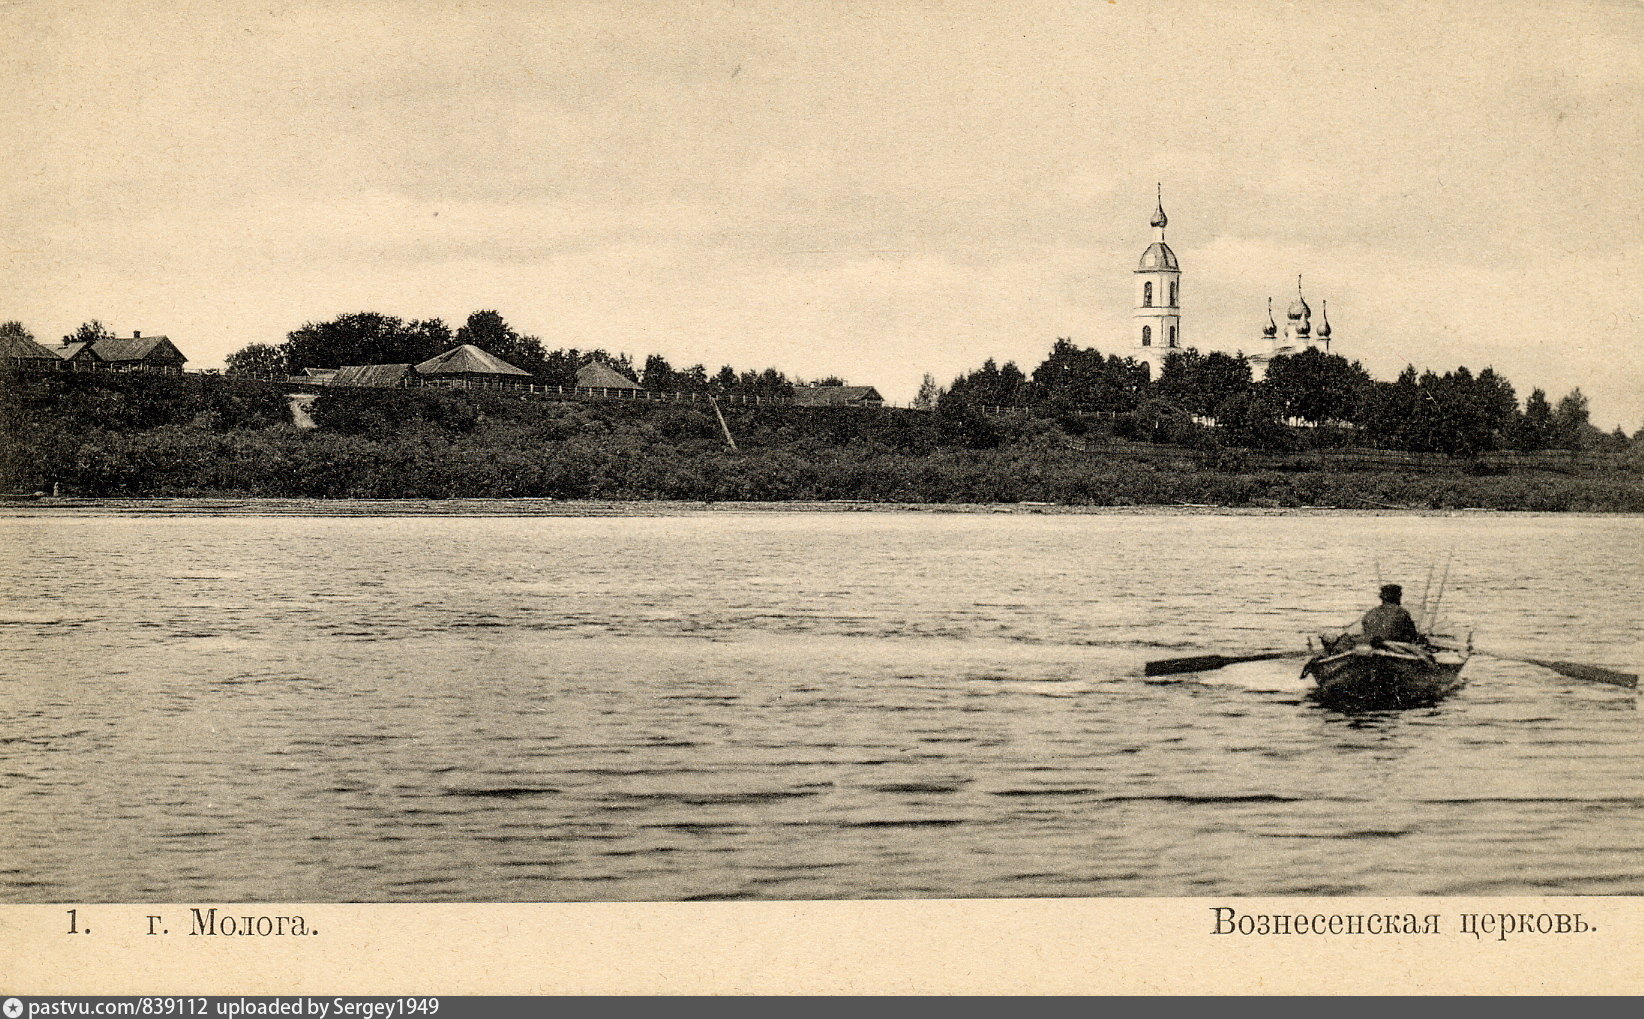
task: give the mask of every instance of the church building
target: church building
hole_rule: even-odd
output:
[[[1253,379],[1258,382],[1264,378],[1268,366],[1274,358],[1298,354],[1308,349],[1317,349],[1329,354],[1331,339],[1331,329],[1327,317],[1327,301],[1321,304],[1320,323],[1315,330],[1311,323],[1311,309],[1302,293],[1300,275],[1297,279],[1297,295],[1286,313],[1287,320],[1282,337],[1273,318],[1271,297],[1268,301],[1268,324],[1262,329],[1262,338],[1256,351],[1247,356],[1252,368]]]
[[[1150,365],[1152,378],[1159,379],[1165,359],[1171,352],[1182,348],[1180,298],[1181,271],[1177,257],[1165,240],[1166,215],[1162,207],[1162,186],[1150,225],[1153,230],[1153,241],[1145,250],[1134,273],[1134,306],[1132,339],[1129,356],[1136,361]],[[1255,350],[1247,355],[1255,382],[1262,380],[1271,361],[1277,357],[1298,354],[1310,348],[1330,352],[1331,330],[1323,304],[1316,329],[1311,322],[1312,310],[1302,294],[1299,275],[1296,298],[1287,311],[1287,322],[1282,335],[1272,316],[1272,301],[1268,301],[1269,321]]]

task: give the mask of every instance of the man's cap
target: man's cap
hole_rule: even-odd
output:
[[[1400,602],[1402,595],[1402,587],[1397,584],[1384,584],[1380,590],[1380,596],[1383,601],[1396,602]]]

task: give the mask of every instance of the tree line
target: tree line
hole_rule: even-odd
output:
[[[1029,376],[1011,361],[999,366],[991,358],[941,391],[928,375],[918,398],[941,412],[960,413],[992,407],[1018,408],[1047,417],[1100,413],[1125,416],[1154,434],[1138,436],[1175,441],[1210,422],[1230,444],[1262,449],[1294,448],[1294,424],[1304,424],[1344,445],[1366,444],[1385,449],[1465,455],[1491,451],[1563,449],[1620,452],[1644,437],[1644,429],[1630,440],[1622,428],[1606,435],[1590,423],[1588,400],[1577,388],[1552,405],[1543,390],[1534,388],[1521,405],[1510,381],[1489,367],[1475,374],[1465,366],[1440,374],[1407,366],[1393,382],[1376,382],[1358,362],[1315,349],[1272,359],[1262,380],[1255,382],[1250,361],[1242,355],[1186,349],[1169,353],[1156,380],[1146,363],[1078,346],[1062,337]]]
[[[1008,360],[1001,366],[991,359],[942,388],[927,374],[912,406],[963,417],[987,408],[1014,408],[1066,422],[1093,413],[1124,417],[1121,434],[1164,441],[1282,450],[1299,445],[1295,422],[1311,426],[1310,444],[1369,445],[1384,449],[1464,455],[1493,451],[1561,449],[1619,453],[1644,439],[1644,427],[1630,439],[1620,427],[1607,434],[1590,424],[1588,400],[1578,387],[1553,404],[1542,389],[1533,389],[1521,404],[1511,382],[1488,366],[1475,374],[1465,366],[1440,374],[1407,366],[1393,382],[1376,382],[1358,362],[1314,349],[1272,359],[1259,383],[1244,355],[1183,349],[1169,353],[1156,380],[1146,364],[1059,338],[1030,375]],[[599,348],[547,349],[537,337],[518,332],[495,310],[474,311],[455,331],[438,318],[409,321],[375,312],[350,313],[292,330],[281,344],[251,344],[227,356],[227,375],[284,376],[353,364],[417,364],[460,344],[471,344],[527,372],[537,384],[574,387],[580,367],[601,362],[653,391],[786,398],[801,381],[772,368],[740,371],[728,364],[711,373],[703,363],[678,368],[654,353],[636,364],[632,356]],[[62,338],[64,343],[112,336],[103,324],[93,319]],[[0,335],[34,338],[20,322],[0,322]],[[815,384],[840,385],[832,376]]]

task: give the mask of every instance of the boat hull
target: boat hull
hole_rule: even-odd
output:
[[[1312,697],[1324,706],[1346,710],[1393,710],[1434,705],[1464,684],[1461,672],[1467,656],[1455,651],[1442,650],[1434,651],[1416,645],[1386,642],[1375,645],[1361,644],[1319,655],[1306,663],[1301,674],[1316,681]]]

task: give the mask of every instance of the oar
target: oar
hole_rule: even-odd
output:
[[[1209,671],[1240,663],[1287,658],[1305,657],[1308,653],[1303,651],[1278,651],[1236,656],[1227,656],[1218,654],[1204,655],[1147,662],[1144,667],[1144,676],[1158,676]]]
[[[1506,655],[1482,649],[1475,649],[1475,653],[1502,660],[1532,664],[1571,678],[1631,688],[1636,688],[1639,679],[1637,675],[1585,664],[1555,661]]]

